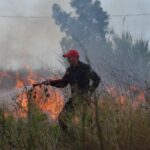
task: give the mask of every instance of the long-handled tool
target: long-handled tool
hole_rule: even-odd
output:
[[[4,94],[0,94],[0,99],[4,98],[5,97],[9,97],[7,96],[12,97],[13,97],[20,94],[21,92],[22,94],[22,90],[23,92],[25,88],[27,92],[28,91],[29,91],[35,88],[36,87],[44,85],[47,85],[48,83],[48,81],[45,81],[40,83],[36,83],[32,85],[29,85],[28,87],[28,85],[21,88],[14,89],[10,91],[7,91],[6,93],[6,90]]]
[[[47,85],[51,82],[48,80],[45,81],[40,83],[37,83],[33,84],[33,87],[42,86],[43,85]]]

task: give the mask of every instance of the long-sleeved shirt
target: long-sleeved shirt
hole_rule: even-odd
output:
[[[60,88],[62,88],[70,84],[72,93],[77,92],[77,91],[82,93],[83,92],[87,92],[91,87],[94,91],[97,88],[101,80],[101,79],[98,74],[94,71],[92,70],[90,66],[84,63],[79,61],[78,65],[76,66],[71,66],[67,69],[65,74],[62,79],[54,80],[50,82],[51,85]]]

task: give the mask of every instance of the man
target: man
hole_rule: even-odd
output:
[[[73,94],[77,93],[79,94],[83,94],[88,92],[92,92],[97,88],[99,84],[101,79],[100,78],[96,72],[92,70],[90,66],[80,61],[79,58],[80,56],[78,51],[76,50],[71,50],[62,56],[65,58],[67,58],[68,62],[70,65],[70,66],[67,70],[63,78],[62,79],[54,80],[49,80],[45,81],[45,84],[48,84],[52,86],[59,87],[57,88],[62,88],[70,84],[71,88],[71,93]],[[92,84],[91,82],[92,80]]]
[[[72,98],[71,97],[67,103],[66,103],[64,108],[62,112],[66,111],[67,112],[71,111],[75,111],[74,104],[74,103],[76,100],[76,98],[74,98],[78,95],[82,96],[83,99],[89,103],[89,102],[87,97],[91,97],[89,93],[95,92],[94,91],[98,86],[100,82],[101,79],[100,78],[96,72],[92,70],[90,66],[80,61],[79,58],[80,56],[78,51],[76,50],[70,50],[70,51],[64,54],[63,57],[67,59],[70,66],[66,71],[66,72],[63,78],[62,79],[54,80],[48,80],[43,83],[45,84],[57,87],[58,88],[62,88],[70,84],[71,88]],[[61,117],[59,117],[59,122],[60,126],[64,129],[67,128],[67,127],[63,121],[62,122]],[[86,98],[85,96],[86,95]]]

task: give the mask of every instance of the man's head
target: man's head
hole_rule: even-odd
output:
[[[70,65],[72,66],[76,66],[78,63],[80,55],[78,51],[73,49],[71,50],[68,51],[68,52],[63,55],[63,57],[67,58]]]

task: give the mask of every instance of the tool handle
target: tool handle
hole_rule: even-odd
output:
[[[41,83],[37,83],[33,84],[33,87],[42,86],[40,85],[45,84],[43,82]]]

